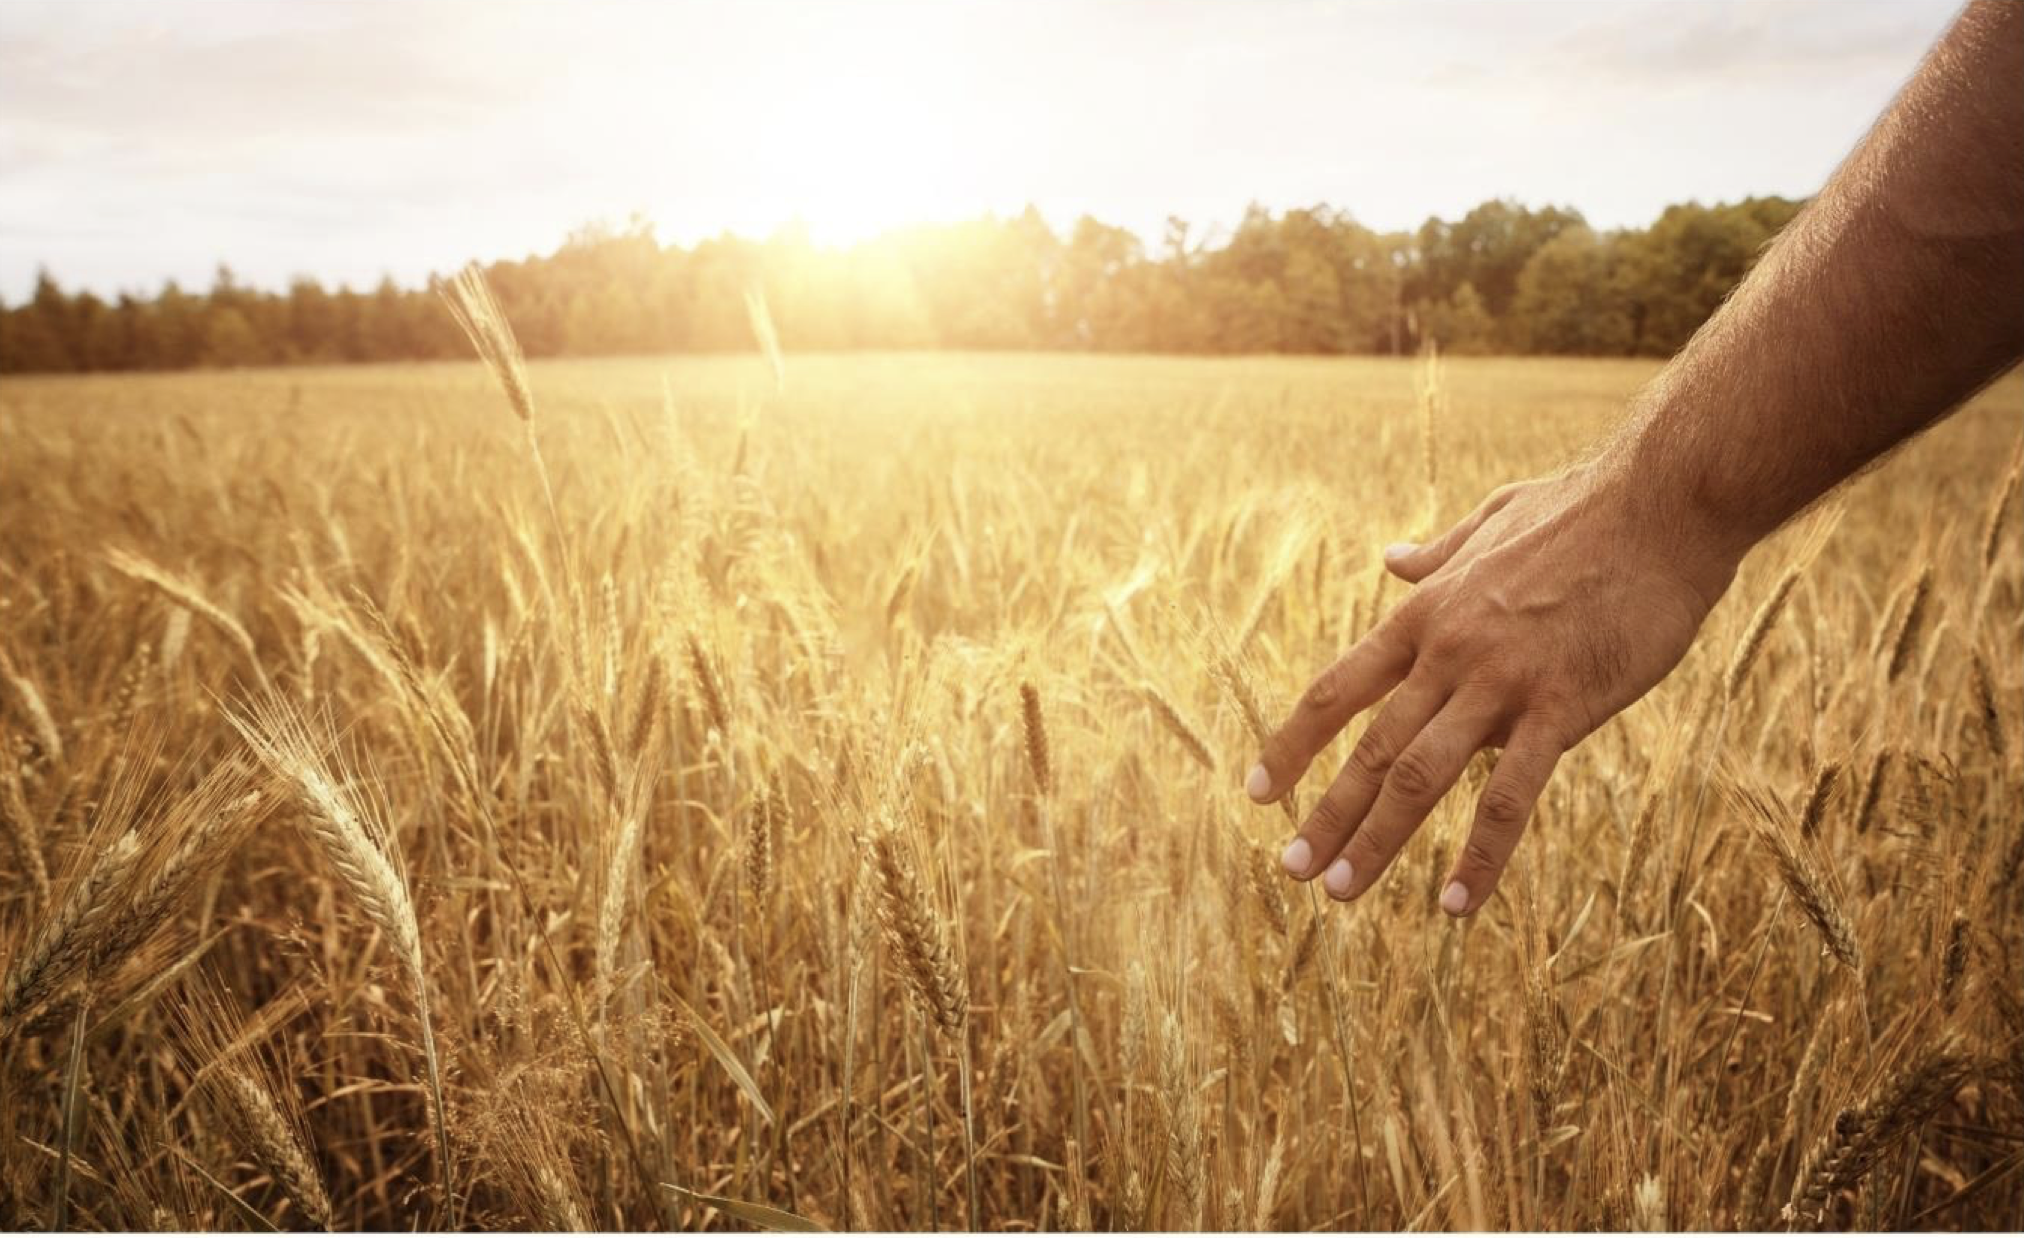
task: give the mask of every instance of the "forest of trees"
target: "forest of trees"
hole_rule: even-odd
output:
[[[752,347],[745,296],[761,290],[787,350],[957,348],[1236,353],[1408,353],[1430,335],[1446,351],[1661,356],[1676,350],[1712,311],[1801,204],[1776,197],[1727,204],[1671,206],[1647,229],[1595,232],[1574,210],[1489,200],[1453,222],[1431,218],[1414,233],[1376,233],[1327,206],[1275,213],[1253,206],[1227,235],[1206,244],[1175,219],[1152,250],[1131,232],[1084,217],[1062,236],[1030,208],[1019,216],[904,229],[848,248],[818,248],[792,228],[761,242],[726,236],[687,248],[659,245],[648,222],[583,228],[552,254],[485,268],[527,353],[538,356],[734,350]],[[371,291],[329,290],[305,276],[280,293],[245,287],[222,266],[210,290],[194,293],[170,283],[153,296],[68,293],[46,272],[25,304],[0,306],[0,372],[135,370],[464,357],[468,348],[432,292],[383,282]]]

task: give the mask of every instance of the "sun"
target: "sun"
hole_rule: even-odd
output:
[[[1009,67],[980,63],[974,44],[959,55],[943,54],[959,29],[946,22],[923,25],[919,11],[791,6],[799,16],[792,38],[745,62],[739,81],[718,89],[706,116],[698,116],[694,85],[669,78],[664,67],[608,88],[625,96],[624,110],[649,112],[648,130],[707,129],[712,166],[663,169],[656,173],[649,213],[680,217],[683,203],[703,192],[717,206],[718,224],[742,235],[762,235],[791,220],[800,222],[818,244],[848,244],[903,225],[973,215],[1001,204],[993,192],[994,139],[1008,120],[989,100],[1003,92],[977,90],[979,74],[996,82]],[[639,153],[613,150],[612,159],[637,158]]]

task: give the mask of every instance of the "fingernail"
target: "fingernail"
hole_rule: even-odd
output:
[[[1339,900],[1347,900],[1349,893],[1353,879],[1353,870],[1351,864],[1344,858],[1338,858],[1329,867],[1323,877],[1324,887],[1330,896]]]
[[[1270,795],[1272,788],[1270,775],[1262,764],[1253,767],[1247,778],[1246,785],[1247,794],[1255,801],[1264,803]]]
[[[1389,560],[1401,558],[1411,554],[1418,549],[1416,544],[1404,542],[1392,544],[1386,547],[1383,553],[1385,559]]]
[[[1297,837],[1287,845],[1282,854],[1282,865],[1289,874],[1304,879],[1309,871],[1312,860],[1312,853],[1310,845],[1305,839]]]
[[[1460,916],[1468,911],[1470,897],[1468,889],[1458,881],[1453,881],[1447,885],[1440,899],[1441,908],[1451,916]]]

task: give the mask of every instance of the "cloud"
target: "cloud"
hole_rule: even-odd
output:
[[[267,285],[299,270],[358,283],[549,247],[575,224],[644,207],[678,240],[838,211],[867,219],[901,198],[928,214],[1015,210],[1032,200],[1057,222],[1086,212],[1150,232],[1172,211],[1204,224],[1232,220],[1253,198],[1278,207],[1330,200],[1377,227],[1407,227],[1497,193],[1577,204],[1601,223],[1639,222],[1674,198],[1809,191],[1948,20],[1951,0],[1643,3],[1341,0],[1069,0],[674,3],[529,3],[524,0],[102,0],[10,1],[0,55],[0,292],[19,297],[39,261],[94,288],[205,278],[220,258]]]
[[[1906,52],[1927,46],[1944,28],[1953,12],[1952,2],[1913,4],[1872,0],[1721,0],[1694,4],[1610,5],[1555,41],[1535,63],[1542,74],[1566,73],[1646,87],[1745,83],[1784,90],[1875,74],[1907,76],[1914,64]]]

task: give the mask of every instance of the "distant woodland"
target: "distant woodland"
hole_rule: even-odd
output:
[[[1203,353],[1387,354],[1415,351],[1428,337],[1452,353],[1667,355],[1687,341],[1802,204],[1779,198],[1753,198],[1727,205],[1676,204],[1645,229],[1595,231],[1575,210],[1489,200],[1455,221],[1430,219],[1414,232],[1379,233],[1326,206],[1275,213],[1254,205],[1234,228],[1206,237],[1176,218],[1155,243],[1086,216],[1060,233],[1031,208],[1018,216],[901,229],[847,248],[817,247],[795,228],[758,241],[728,235],[689,247],[659,244],[649,220],[582,228],[551,254],[490,264],[485,270],[527,353],[537,356],[740,350],[753,347],[746,297],[761,292],[785,349],[1016,349]],[[46,271],[25,303],[0,306],[0,372],[115,371],[461,358],[469,348],[429,287],[327,288],[304,276],[280,292],[247,287],[222,265],[210,287],[104,297],[67,290]]]

